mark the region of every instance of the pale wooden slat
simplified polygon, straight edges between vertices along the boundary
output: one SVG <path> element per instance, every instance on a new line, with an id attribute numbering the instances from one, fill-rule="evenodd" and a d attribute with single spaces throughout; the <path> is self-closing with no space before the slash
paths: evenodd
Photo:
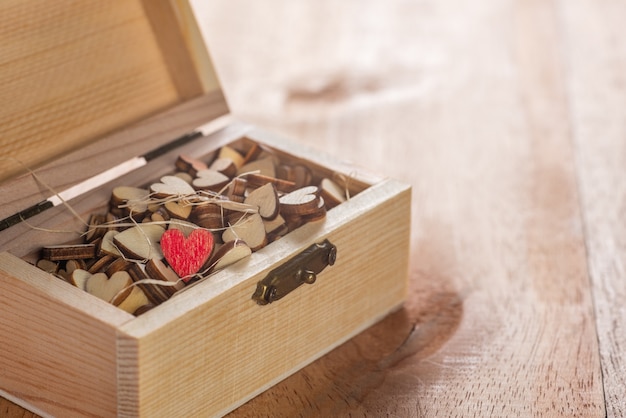
<path id="1" fill-rule="evenodd" d="M 49 2 L 39 0 L 25 1 L 2 1 L 0 13 L 3 17 L 3 24 L 0 28 L 0 131 L 0 145 L 3 157 L 16 158 L 32 168 L 61 155 L 65 151 L 84 144 L 100 136 L 177 102 L 179 98 L 139 0 L 106 2 L 72 1 Z M 0 170 L 0 181 L 25 170 L 12 160 L 4 160 Z"/>
<path id="2" fill-rule="evenodd" d="M 270 415 L 275 416 L 603 416 L 604 408 L 603 389 L 574 163 L 556 2 L 385 2 L 318 2 L 313 6 L 243 6 L 243 2 L 214 2 L 205 8 L 203 22 L 234 113 L 337 155 L 410 182 L 414 186 L 412 243 L 411 297 L 402 311 L 235 411 L 232 416 Z M 254 38 L 280 41 L 255 44 L 256 55 L 242 62 L 240 56 Z M 275 22 L 298 22 L 298 31 Z"/>
<path id="3" fill-rule="evenodd" d="M 626 218 L 624 210 L 626 206 L 626 87 L 624 83 L 626 71 L 626 28 L 624 24 L 626 4 L 622 2 L 600 1 L 580 1 L 572 3 L 561 1 L 562 23 L 568 46 L 566 55 L 569 80 L 573 135 L 576 147 L 590 271 L 592 282 L 608 417 L 622 417 L 626 415 L 626 332 L 626 282 L 624 273 L 626 268 Z"/>

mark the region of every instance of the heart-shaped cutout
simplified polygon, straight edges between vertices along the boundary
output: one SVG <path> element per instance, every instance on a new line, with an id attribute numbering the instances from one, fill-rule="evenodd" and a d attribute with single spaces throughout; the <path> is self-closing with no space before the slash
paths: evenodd
<path id="1" fill-rule="evenodd" d="M 251 215 L 242 217 L 223 232 L 222 238 L 225 243 L 237 239 L 242 239 L 254 252 L 267 245 L 267 237 L 264 225 L 263 220 L 257 212 Z"/>
<path id="2" fill-rule="evenodd" d="M 132 289 L 130 287 L 132 283 L 132 280 L 129 274 L 125 271 L 118 271 L 109 278 L 105 273 L 98 273 L 90 276 L 86 282 L 85 286 L 85 290 L 93 295 L 98 297 L 103 300 L 109 302 L 121 292 L 124 291 L 122 296 L 118 296 L 118 298 L 124 298 L 129 295 Z"/>
<path id="3" fill-rule="evenodd" d="M 318 187 L 314 186 L 308 186 L 296 190 L 280 197 L 281 212 L 288 215 L 305 215 L 316 212 L 319 208 L 320 204 L 319 193 Z"/>
<path id="4" fill-rule="evenodd" d="M 272 183 L 268 183 L 256 189 L 249 193 L 247 197 L 245 198 L 244 203 L 258 208 L 258 212 L 263 219 L 271 220 L 277 217 L 279 213 L 279 197 L 275 187 Z"/>
<path id="5" fill-rule="evenodd" d="M 175 229 L 169 229 L 163 233 L 161 240 L 161 249 L 166 260 L 173 270 L 182 278 L 186 278 L 198 272 L 211 254 L 214 244 L 214 239 L 212 233 L 205 229 L 195 229 L 186 239 L 182 231 Z"/>
<path id="6" fill-rule="evenodd" d="M 165 176 L 160 179 L 162 183 L 155 183 L 150 186 L 150 189 L 156 194 L 154 195 L 158 197 L 177 196 L 192 195 L 196 192 L 191 185 L 181 178 L 174 176 Z"/>
<path id="7" fill-rule="evenodd" d="M 111 197 L 111 204 L 114 209 L 121 205 L 127 205 L 126 211 L 134 213 L 142 213 L 147 210 L 149 191 L 145 189 L 125 186 L 120 186 L 113 189 Z"/>
<path id="8" fill-rule="evenodd" d="M 162 254 L 159 248 L 158 243 L 165 229 L 159 225 L 149 224 L 140 224 L 123 231 L 113 236 L 113 242 L 118 249 L 128 258 L 136 260 L 147 260 L 153 258 L 162 258 Z"/>
<path id="9" fill-rule="evenodd" d="M 228 184 L 230 182 L 230 178 L 218 171 L 212 169 L 200 170 L 202 171 L 197 172 L 196 177 L 193 181 L 193 186 L 198 189 L 207 190 L 218 191 Z"/>

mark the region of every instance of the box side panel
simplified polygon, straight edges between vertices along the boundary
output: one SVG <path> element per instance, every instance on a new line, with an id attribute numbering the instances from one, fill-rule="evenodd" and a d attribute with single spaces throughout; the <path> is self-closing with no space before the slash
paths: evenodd
<path id="1" fill-rule="evenodd" d="M 346 203 L 332 210 L 322 225 L 309 224 L 275 243 L 280 245 L 270 250 L 280 251 L 282 247 L 292 246 L 292 257 L 312 243 L 328 238 L 338 249 L 337 261 L 319 274 L 314 285 L 303 285 L 282 299 L 261 307 L 250 299 L 258 283 L 269 271 L 288 260 L 274 260 L 270 254 L 267 265 L 207 302 L 194 306 L 189 291 L 167 307 L 168 315 L 178 309 L 179 315 L 164 325 L 158 319 L 159 312 L 149 312 L 121 329 L 131 338 L 139 339 L 139 346 L 129 341 L 127 353 L 121 352 L 120 358 L 134 358 L 135 363 L 129 362 L 130 374 L 120 374 L 120 391 L 136 395 L 135 401 L 128 400 L 129 409 L 120 408 L 121 415 L 128 416 L 139 413 L 143 416 L 208 416 L 225 413 L 322 355 L 402 303 L 406 289 L 409 241 L 410 188 L 395 182 L 388 181 L 370 188 Z M 255 254 L 247 267 L 261 264 L 264 250 Z M 249 273 L 244 267 L 230 272 L 234 276 Z M 195 297 L 203 292 L 198 287 Z"/>
<path id="2" fill-rule="evenodd" d="M 3 344 L 0 359 L 0 390 L 28 405 L 53 416 L 114 416 L 116 412 L 116 327 L 129 320 L 132 316 L 92 297 L 6 253 L 0 253 L 0 340 Z M 77 303 L 67 304 L 61 300 L 65 293 L 67 299 L 77 299 Z M 93 302 L 90 315 L 85 309 Z"/>

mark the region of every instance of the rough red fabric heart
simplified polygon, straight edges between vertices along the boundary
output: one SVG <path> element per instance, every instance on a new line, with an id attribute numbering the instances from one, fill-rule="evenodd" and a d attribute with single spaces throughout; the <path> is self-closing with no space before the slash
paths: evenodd
<path id="1" fill-rule="evenodd" d="M 174 229 L 169 229 L 163 233 L 160 243 L 162 251 L 166 260 L 171 267 L 181 278 L 185 278 L 198 272 L 209 257 L 213 249 L 214 240 L 211 232 L 203 229 L 194 229 L 187 239 L 180 230 Z"/>

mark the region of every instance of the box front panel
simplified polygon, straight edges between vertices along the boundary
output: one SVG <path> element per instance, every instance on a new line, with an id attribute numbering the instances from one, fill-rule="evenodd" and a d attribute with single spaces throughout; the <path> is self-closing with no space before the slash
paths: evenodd
<path id="1" fill-rule="evenodd" d="M 126 399 L 120 407 L 121 415 L 164 416 L 207 416 L 226 413 L 335 347 L 379 319 L 402 302 L 405 292 L 408 263 L 410 188 L 389 180 L 372 187 L 329 212 L 325 221 L 306 225 L 252 256 L 249 260 L 198 285 L 192 291 L 184 292 L 153 312 L 149 312 L 125 326 L 119 356 L 122 360 L 119 386 Z M 337 261 L 319 274 L 314 284 L 304 284 L 280 300 L 265 306 L 257 305 L 251 298 L 258 282 L 270 271 L 311 245 L 327 238 L 337 247 Z M 163 325 L 160 318 L 173 318 Z M 211 293 L 219 293 L 216 298 L 207 298 Z"/>

